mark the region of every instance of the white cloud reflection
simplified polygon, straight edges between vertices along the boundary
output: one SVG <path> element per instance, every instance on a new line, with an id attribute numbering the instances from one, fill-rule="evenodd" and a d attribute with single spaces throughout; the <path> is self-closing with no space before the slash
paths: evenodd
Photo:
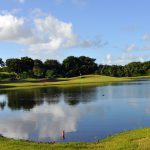
<path id="1" fill-rule="evenodd" d="M 53 140 L 57 140 L 61 137 L 61 133 L 64 129 L 66 133 L 73 132 L 75 133 L 78 120 L 82 113 L 79 109 L 79 108 L 69 106 L 51 105 L 44 104 L 44 105 L 34 107 L 30 112 L 20 113 L 22 114 L 16 116 L 16 115 L 9 117 L 1 118 L 0 121 L 0 132 L 3 136 L 11 138 L 20 139 L 32 139 L 32 141 L 35 134 L 35 137 L 38 137 L 38 140 L 42 140 L 46 138 L 47 138 L 51 139 L 49 141 Z"/>

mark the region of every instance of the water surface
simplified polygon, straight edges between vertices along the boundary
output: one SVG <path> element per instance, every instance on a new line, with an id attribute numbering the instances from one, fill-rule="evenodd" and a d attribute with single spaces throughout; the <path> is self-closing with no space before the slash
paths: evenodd
<path id="1" fill-rule="evenodd" d="M 18 139 L 23 139 L 35 141 L 50 142 L 50 141 L 63 142 L 91 142 L 96 141 L 105 137 L 112 134 L 117 133 L 121 131 L 134 129 L 143 127 L 150 126 L 150 80 L 142 80 L 140 81 L 128 82 L 124 83 L 110 84 L 106 86 L 81 86 L 69 88 L 43 88 L 33 89 L 5 91 L 0 90 L 0 134 L 6 137 Z M 65 132 L 65 139 L 61 137 L 63 129 Z"/>

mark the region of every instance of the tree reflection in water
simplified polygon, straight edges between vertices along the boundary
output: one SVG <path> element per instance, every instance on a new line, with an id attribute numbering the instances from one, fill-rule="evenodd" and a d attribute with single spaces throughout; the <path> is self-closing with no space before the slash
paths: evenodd
<path id="1" fill-rule="evenodd" d="M 89 88 L 85 88 L 79 87 L 81 88 L 46 88 L 38 89 L 20 90 L 3 92 L 3 94 L 7 95 L 7 100 L 8 107 L 11 111 L 15 111 L 24 110 L 23 113 L 21 111 L 19 114 L 13 113 L 8 117 L 1 118 L 0 123 L 0 133 L 7 137 L 23 139 L 30 139 L 38 141 L 39 140 L 58 140 L 61 138 L 61 134 L 64 129 L 65 133 L 75 132 L 77 127 L 77 123 L 79 119 L 84 113 L 89 110 L 85 107 L 84 109 L 80 109 L 80 107 L 76 107 L 77 104 L 82 103 L 87 103 L 91 101 L 91 97 L 96 95 L 94 87 Z M 0 103 L 1 106 L 4 110 L 4 105 L 6 108 L 6 102 L 4 103 Z"/>
<path id="2" fill-rule="evenodd" d="M 84 87 L 77 87 L 75 88 L 45 88 L 22 90 L 9 91 L 5 91 L 2 93 L 8 95 L 7 96 L 8 107 L 12 110 L 21 110 L 21 109 L 29 111 L 35 107 L 36 106 L 42 105 L 45 101 L 46 102 L 49 104 L 56 104 L 63 100 L 64 100 L 66 104 L 71 105 L 76 105 L 79 103 L 86 103 L 94 100 L 96 95 L 96 92 L 94 87 L 82 88 Z M 3 107 L 7 104 L 5 103 L 1 103 L 0 105 Z"/>

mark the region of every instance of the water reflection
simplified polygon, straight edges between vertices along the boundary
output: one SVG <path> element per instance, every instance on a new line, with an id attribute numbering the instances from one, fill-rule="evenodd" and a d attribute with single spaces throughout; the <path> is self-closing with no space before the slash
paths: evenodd
<path id="1" fill-rule="evenodd" d="M 86 88 L 81 87 L 79 88 L 73 88 L 69 89 L 67 88 L 63 89 L 59 88 L 48 88 L 27 90 L 11 91 L 7 91 L 9 92 L 4 91 L 0 98 L 0 103 L 3 110 L 6 105 L 6 100 L 7 102 L 8 116 L 0 115 L 0 132 L 3 136 L 18 139 L 29 139 L 37 141 L 50 141 L 57 140 L 57 141 L 61 140 L 61 136 L 63 129 L 65 132 L 65 134 L 75 132 L 77 129 L 77 123 L 80 117 L 88 111 L 90 110 L 85 107 L 82 109 L 79 107 L 74 107 L 80 103 L 86 103 L 94 100 L 90 98 L 96 95 L 96 87 L 92 87 Z M 2 100 L 5 99 L 5 102 Z M 14 111 L 14 113 L 11 112 Z"/>
<path id="2" fill-rule="evenodd" d="M 78 108 L 74 108 L 66 106 L 51 105 L 44 104 L 39 106 L 35 106 L 30 112 L 22 113 L 19 115 L 12 115 L 11 117 L 3 118 L 1 119 L 0 124 L 0 133 L 5 136 L 7 137 L 16 138 L 26 139 L 39 140 L 49 140 L 47 141 L 57 140 L 61 137 L 61 133 L 64 129 L 66 133 L 71 132 L 75 132 L 76 130 L 77 122 L 82 113 Z"/>
<path id="3" fill-rule="evenodd" d="M 3 110 L 5 108 L 6 104 L 7 96 L 2 94 L 1 96 L 0 94 L 0 110 Z"/>
<path id="4" fill-rule="evenodd" d="M 105 137 L 111 134 L 125 130 L 137 128 L 145 126 L 150 126 L 150 98 L 150 92 L 149 94 L 150 86 L 150 81 L 137 81 L 141 83 L 134 82 L 132 83 L 126 83 L 110 85 L 101 87 L 102 86 L 84 87 L 81 86 L 72 88 L 44 88 L 24 90 L 8 91 L 0 91 L 0 134 L 7 137 L 19 139 L 27 139 L 37 141 L 63 141 L 62 136 L 62 132 L 64 131 L 66 136 L 64 141 L 94 141 Z"/>
<path id="5" fill-rule="evenodd" d="M 65 89 L 63 90 L 64 96 L 64 100 L 67 104 L 72 105 L 77 105 L 79 103 L 87 103 L 93 101 L 97 100 L 96 99 L 97 94 L 96 87 L 91 88 L 83 87 L 80 87 L 76 88 L 72 88 L 68 90 L 69 89 Z"/>
<path id="6" fill-rule="evenodd" d="M 4 91 L 3 94 L 6 93 L 5 98 L 4 97 L 5 101 L 7 99 L 9 109 L 10 107 L 12 111 L 13 110 L 19 110 L 23 109 L 24 110 L 28 110 L 28 111 L 32 109 L 36 106 L 43 104 L 43 102 L 47 102 L 49 104 L 56 104 L 63 100 L 68 104 L 71 105 L 76 105 L 79 103 L 85 103 L 96 100 L 95 99 L 96 93 L 96 88 L 94 87 L 86 88 L 81 87 L 77 88 L 67 88 L 63 89 L 59 88 L 50 88 L 34 89 L 14 91 L 7 91 L 9 92 Z M 0 99 L 2 99 L 1 96 Z"/>

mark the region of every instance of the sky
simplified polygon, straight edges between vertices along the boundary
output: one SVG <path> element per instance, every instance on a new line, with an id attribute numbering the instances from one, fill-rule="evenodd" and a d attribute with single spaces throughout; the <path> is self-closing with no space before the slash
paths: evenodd
<path id="1" fill-rule="evenodd" d="M 149 8 L 150 4 L 149 0 L 97 0 L 1 0 L 0 9 L 0 57 L 4 60 L 11 58 L 18 58 L 26 56 L 31 57 L 34 59 L 40 59 L 44 61 L 47 59 L 56 59 L 62 62 L 67 56 L 86 56 L 95 58 L 97 63 L 102 64 L 106 64 L 113 65 L 111 64 L 123 65 L 135 61 L 150 61 L 150 12 Z"/>

